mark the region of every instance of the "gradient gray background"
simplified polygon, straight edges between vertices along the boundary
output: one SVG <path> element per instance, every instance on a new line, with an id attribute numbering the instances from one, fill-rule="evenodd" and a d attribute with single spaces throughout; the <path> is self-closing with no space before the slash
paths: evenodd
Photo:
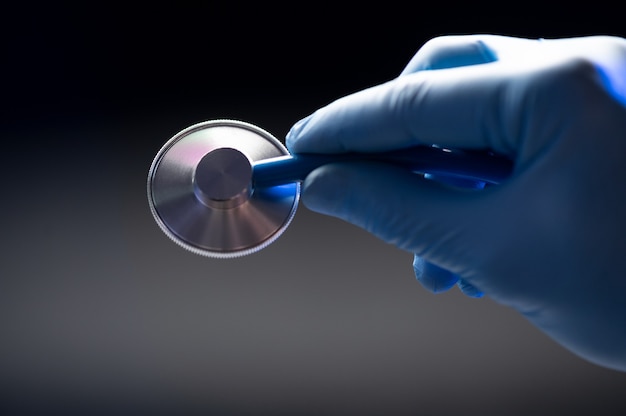
<path id="1" fill-rule="evenodd" d="M 238 118 L 261 126 L 281 139 L 295 121 L 337 97 L 394 78 L 424 41 L 439 34 L 488 32 L 531 37 L 569 36 L 598 33 L 619 34 L 623 23 L 606 10 L 564 11 L 553 16 L 540 15 L 521 5 L 500 15 L 471 8 L 451 17 L 452 6 L 430 6 L 424 17 L 396 7 L 342 12 L 314 4 L 275 16 L 266 9 L 166 6 L 138 11 L 54 6 L 25 8 L 5 15 L 3 138 L 0 287 L 0 414 L 15 414 L 396 415 L 500 415 L 623 414 L 626 409 L 626 374 L 591 365 L 558 346 L 512 311 L 487 299 L 471 300 L 455 290 L 435 296 L 414 281 L 410 254 L 394 249 L 353 226 L 300 208 L 290 228 L 279 240 L 261 252 L 237 260 L 216 260 L 198 257 L 176 246 L 160 231 L 150 215 L 145 194 L 146 176 L 153 157 L 167 139 L 190 124 L 214 118 Z"/>

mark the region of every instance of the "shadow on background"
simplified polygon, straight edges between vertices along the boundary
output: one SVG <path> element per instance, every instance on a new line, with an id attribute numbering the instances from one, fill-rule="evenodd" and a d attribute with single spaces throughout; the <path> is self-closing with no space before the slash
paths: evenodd
<path id="1" fill-rule="evenodd" d="M 475 8 L 464 12 L 465 20 L 431 6 L 421 16 L 395 7 L 344 12 L 315 4 L 289 11 L 207 6 L 159 6 L 139 10 L 55 6 L 11 12 L 5 29 L 3 137 L 2 258 L 0 265 L 0 413 L 6 414 L 106 414 L 333 415 L 570 414 L 582 411 L 598 415 L 623 413 L 626 375 L 584 363 L 545 337 L 515 313 L 486 299 L 471 300 L 454 291 L 439 295 L 427 294 L 412 277 L 411 257 L 342 222 L 300 209 L 286 234 L 264 251 L 236 260 L 211 260 L 186 252 L 167 239 L 152 220 L 145 195 L 147 169 L 160 146 L 182 128 L 207 119 L 229 117 L 255 123 L 282 139 L 295 121 L 337 97 L 394 78 L 423 42 L 439 34 L 488 32 L 531 37 L 556 37 L 595 33 L 620 34 L 621 24 L 599 13 L 560 14 L 558 18 L 528 13 L 487 14 Z"/>

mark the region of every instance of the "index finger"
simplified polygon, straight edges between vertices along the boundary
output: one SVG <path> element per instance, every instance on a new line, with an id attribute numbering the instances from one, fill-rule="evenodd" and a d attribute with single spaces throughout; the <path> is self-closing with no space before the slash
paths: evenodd
<path id="1" fill-rule="evenodd" d="M 493 64 L 419 72 L 401 77 L 380 85 L 343 97 L 320 109 L 295 125 L 287 135 L 286 142 L 290 150 L 297 153 L 377 152 L 421 145 L 435 144 L 444 147 L 471 148 L 487 148 L 503 153 L 511 153 L 509 132 L 503 124 L 505 113 L 513 110 L 502 103 L 502 91 L 511 77 L 510 70 Z"/>

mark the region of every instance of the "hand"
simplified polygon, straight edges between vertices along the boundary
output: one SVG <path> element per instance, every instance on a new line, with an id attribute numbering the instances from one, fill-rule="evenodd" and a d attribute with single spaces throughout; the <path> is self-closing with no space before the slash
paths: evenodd
<path id="1" fill-rule="evenodd" d="M 626 40 L 609 36 L 550 40 L 534 40 L 484 35 L 437 37 L 422 47 L 398 78 L 335 101 L 294 125 L 287 137 L 287 145 L 293 153 L 377 152 L 421 145 L 435 145 L 448 148 L 485 149 L 510 157 L 515 165 L 513 176 L 503 184 L 482 190 L 461 189 L 427 179 L 397 167 L 372 163 L 329 164 L 312 172 L 303 184 L 303 203 L 314 211 L 342 218 L 415 255 L 416 276 L 429 290 L 443 291 L 458 283 L 467 295 L 485 294 L 501 304 L 513 307 L 559 343 L 588 360 L 611 368 L 626 369 Z"/>

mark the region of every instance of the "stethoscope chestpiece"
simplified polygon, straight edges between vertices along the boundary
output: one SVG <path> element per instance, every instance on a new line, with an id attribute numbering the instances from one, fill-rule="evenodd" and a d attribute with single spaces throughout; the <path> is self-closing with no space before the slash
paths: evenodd
<path id="1" fill-rule="evenodd" d="M 295 215 L 299 199 L 300 185 L 297 181 L 278 186 L 252 187 L 252 165 L 258 161 L 289 155 L 288 151 L 280 141 L 264 130 L 251 124 L 235 120 L 213 120 L 194 125 L 183 130 L 167 141 L 157 154 L 150 167 L 147 184 L 148 200 L 152 215 L 163 232 L 176 243 L 196 254 L 217 258 L 233 258 L 253 253 L 269 245 L 283 233 Z"/>

